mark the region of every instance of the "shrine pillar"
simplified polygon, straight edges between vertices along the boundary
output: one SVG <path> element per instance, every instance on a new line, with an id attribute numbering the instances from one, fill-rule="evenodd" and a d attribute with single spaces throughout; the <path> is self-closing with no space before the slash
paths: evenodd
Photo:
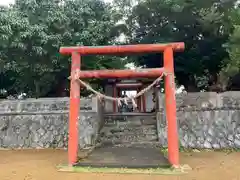
<path id="1" fill-rule="evenodd" d="M 117 92 L 117 88 L 115 83 L 114 82 L 112 89 L 113 87 L 113 97 L 116 98 L 118 93 Z M 115 101 L 113 101 L 113 113 L 116 113 L 117 111 L 117 102 Z"/>

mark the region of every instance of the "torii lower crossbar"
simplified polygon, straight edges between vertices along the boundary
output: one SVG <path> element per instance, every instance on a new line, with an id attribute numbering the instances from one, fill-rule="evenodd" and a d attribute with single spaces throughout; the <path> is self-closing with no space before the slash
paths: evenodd
<path id="1" fill-rule="evenodd" d="M 128 69 L 122 70 L 98 70 L 84 71 L 80 71 L 79 76 L 79 78 L 117 78 L 155 78 L 161 76 L 164 71 L 164 68 L 153 68 L 151 69 L 140 69 L 132 70 Z"/>

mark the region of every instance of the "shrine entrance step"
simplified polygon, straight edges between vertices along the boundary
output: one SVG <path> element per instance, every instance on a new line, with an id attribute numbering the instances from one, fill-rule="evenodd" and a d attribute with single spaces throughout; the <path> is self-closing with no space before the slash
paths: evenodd
<path id="1" fill-rule="evenodd" d="M 133 169 L 140 168 L 142 169 L 147 168 L 151 168 L 170 167 L 170 165 L 166 157 L 161 153 L 160 148 L 153 146 L 150 144 L 135 144 L 133 145 L 104 145 L 93 150 L 91 154 L 87 157 L 79 162 L 78 162 L 77 166 L 88 167 L 98 168 L 102 167 L 111 168 L 135 168 Z"/>
<path id="2" fill-rule="evenodd" d="M 143 143 L 148 142 L 157 142 L 158 140 L 156 115 L 151 113 L 123 113 L 121 114 L 105 114 L 105 121 L 103 127 L 100 132 L 99 141 L 100 142 L 104 144 L 119 144 L 128 143 L 139 142 Z"/>

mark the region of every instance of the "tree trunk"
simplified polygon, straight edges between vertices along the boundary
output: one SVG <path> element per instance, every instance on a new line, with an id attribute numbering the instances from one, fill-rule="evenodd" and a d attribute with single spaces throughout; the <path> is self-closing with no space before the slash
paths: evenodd
<path id="1" fill-rule="evenodd" d="M 36 99 L 40 97 L 40 89 L 39 82 L 36 80 L 34 80 L 35 89 L 35 93 L 34 96 Z"/>

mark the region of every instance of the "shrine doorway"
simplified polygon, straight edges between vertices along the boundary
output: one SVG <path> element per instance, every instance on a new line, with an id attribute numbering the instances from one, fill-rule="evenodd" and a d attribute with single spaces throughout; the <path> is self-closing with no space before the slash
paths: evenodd
<path id="1" fill-rule="evenodd" d="M 118 112 L 123 113 L 136 112 L 140 112 L 141 110 L 141 98 L 138 98 L 137 101 L 137 106 L 135 109 L 134 105 L 132 101 L 123 102 L 120 107 L 119 105 L 118 107 Z M 122 98 L 128 97 L 132 97 L 136 95 L 137 94 L 137 90 L 133 89 L 120 89 L 118 90 L 119 92 L 119 97 L 124 97 Z"/>
<path id="2" fill-rule="evenodd" d="M 123 97 L 121 98 L 128 97 L 133 97 L 138 93 L 141 91 L 144 86 L 143 83 L 140 82 L 136 80 L 117 80 L 113 85 L 113 97 Z M 145 95 L 143 95 L 133 101 L 129 100 L 126 102 L 122 102 L 120 106 L 115 102 L 113 102 L 113 113 L 145 113 L 146 111 L 145 99 Z"/>

